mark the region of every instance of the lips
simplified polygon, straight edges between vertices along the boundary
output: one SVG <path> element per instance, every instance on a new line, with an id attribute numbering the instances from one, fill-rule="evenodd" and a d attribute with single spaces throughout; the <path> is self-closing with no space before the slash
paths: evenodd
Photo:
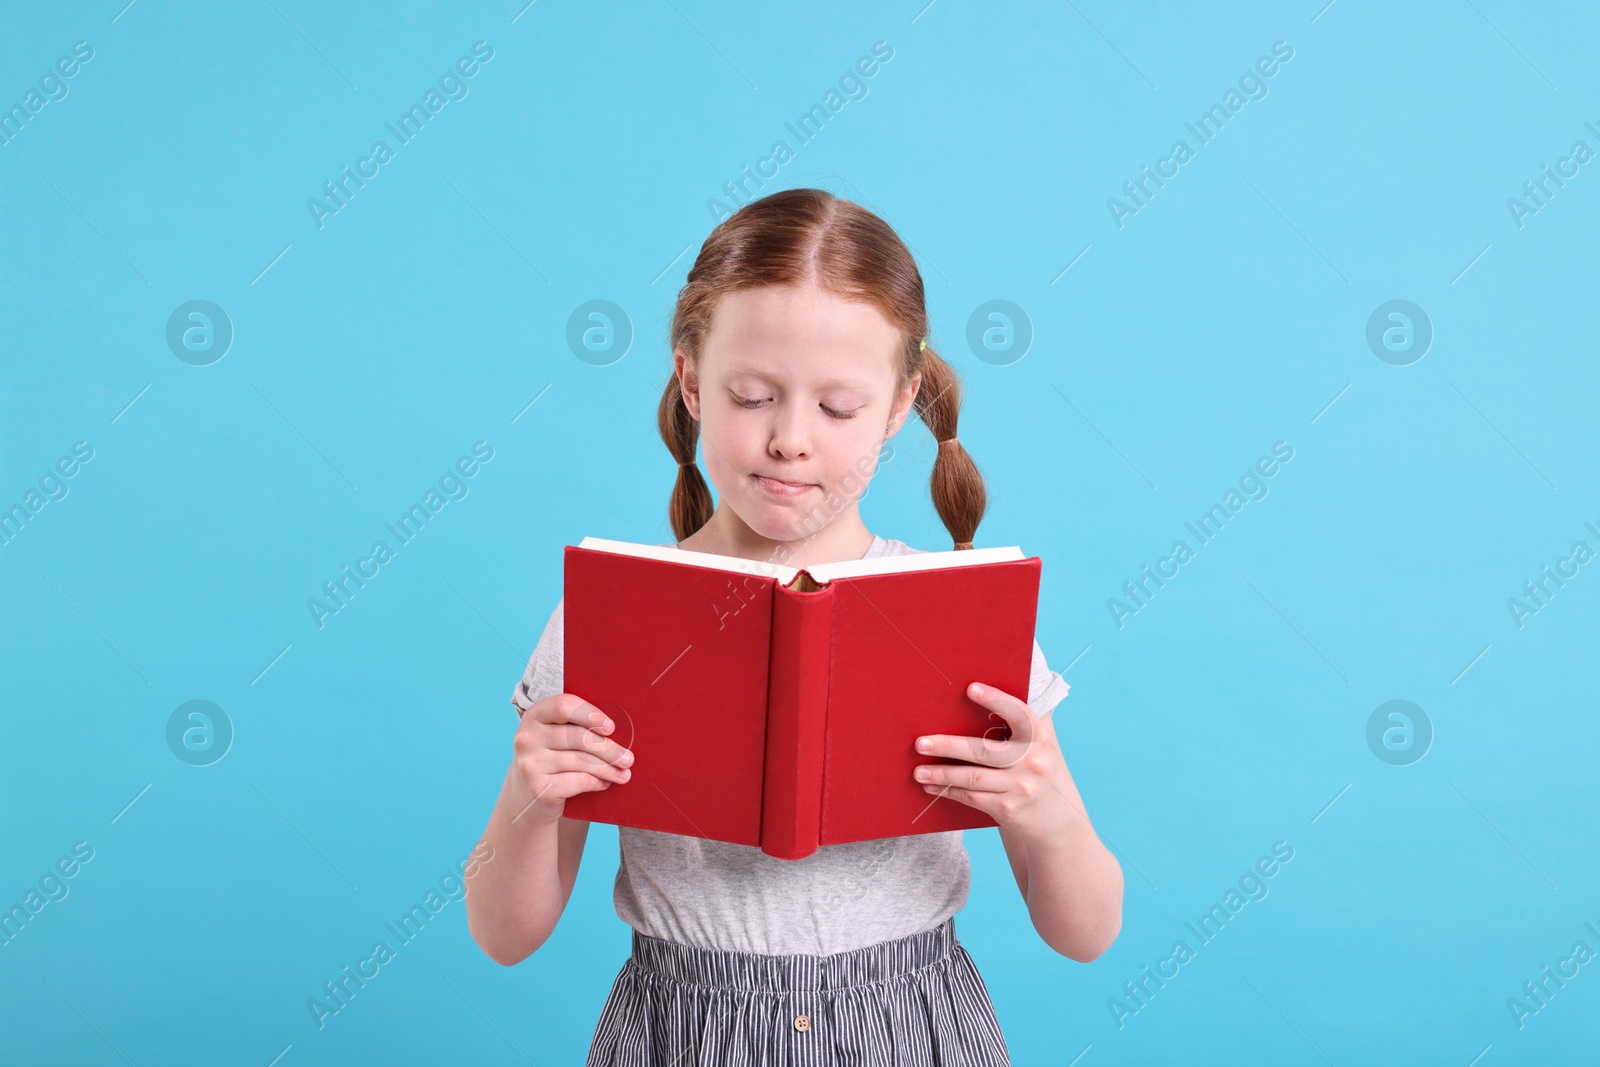
<path id="1" fill-rule="evenodd" d="M 816 486 L 810 483 L 797 483 L 768 477 L 757 474 L 753 476 L 759 486 L 771 494 L 781 496 L 799 496 Z"/>

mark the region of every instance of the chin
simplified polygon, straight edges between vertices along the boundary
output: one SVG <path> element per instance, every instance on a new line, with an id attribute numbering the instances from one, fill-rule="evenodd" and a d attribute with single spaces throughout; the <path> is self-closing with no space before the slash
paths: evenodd
<path id="1" fill-rule="evenodd" d="M 805 537 L 807 532 L 801 523 L 799 514 L 773 514 L 770 509 L 765 515 L 758 517 L 757 521 L 745 523 L 755 532 L 770 541 L 791 542 Z"/>
<path id="2" fill-rule="evenodd" d="M 747 527 L 757 534 L 771 541 L 789 542 L 804 538 L 812 532 L 803 521 L 814 510 L 815 504 L 808 501 L 805 506 L 777 504 L 762 501 L 749 508 L 734 510 Z"/>

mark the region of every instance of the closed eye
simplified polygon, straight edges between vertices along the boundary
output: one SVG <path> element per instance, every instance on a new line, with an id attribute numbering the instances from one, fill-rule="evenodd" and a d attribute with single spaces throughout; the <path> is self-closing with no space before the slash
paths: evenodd
<path id="1" fill-rule="evenodd" d="M 746 398 L 730 391 L 730 396 L 736 404 L 746 408 L 753 408 L 758 407 L 766 401 L 762 399 Z M 842 420 L 856 417 L 857 410 L 845 411 L 836 410 L 827 406 L 818 404 L 822 410 L 831 417 Z"/>

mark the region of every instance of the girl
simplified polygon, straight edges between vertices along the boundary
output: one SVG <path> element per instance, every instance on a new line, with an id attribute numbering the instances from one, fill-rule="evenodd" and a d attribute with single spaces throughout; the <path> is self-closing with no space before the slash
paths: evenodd
<path id="1" fill-rule="evenodd" d="M 915 410 L 940 443 L 931 479 L 933 502 L 957 549 L 969 549 L 986 504 L 982 479 L 955 437 L 960 399 L 956 372 L 926 345 L 927 321 L 921 275 L 897 234 L 876 215 L 821 190 L 794 188 L 750 203 L 713 229 L 679 294 L 671 333 L 675 366 L 657 411 L 660 432 L 680 466 L 669 509 L 678 547 L 798 566 L 920 551 L 870 533 L 857 508 L 883 445 Z M 619 826 L 621 858 L 613 892 L 617 914 L 632 927 L 632 953 L 617 976 L 592 1039 L 587 1067 L 709 1067 L 838 1063 L 991 1067 L 1010 1061 L 986 987 L 953 929 L 968 893 L 970 870 L 961 830 L 828 846 L 797 862 L 774 859 L 757 848 Z M 1069 689 L 1035 644 L 1027 699 L 973 685 L 967 694 L 1010 726 L 1009 741 L 936 735 L 918 741 L 919 752 L 966 761 L 917 768 L 931 803 L 964 802 L 994 817 L 1033 926 L 1052 949 L 1079 961 L 1093 960 L 1121 928 L 1122 873 L 1088 820 L 1047 714 Z M 484 836 L 498 861 L 481 869 L 468 897 L 469 929 L 487 955 L 507 966 L 526 958 L 550 937 L 574 886 L 589 824 L 562 817 L 566 797 L 628 781 L 634 756 L 611 739 L 615 724 L 579 694 L 562 693 L 563 613 L 558 603 L 511 699 L 520 714 L 512 761 Z M 696 443 L 719 499 L 715 506 L 696 462 Z M 716 747 L 707 743 L 706 773 L 716 773 Z"/>

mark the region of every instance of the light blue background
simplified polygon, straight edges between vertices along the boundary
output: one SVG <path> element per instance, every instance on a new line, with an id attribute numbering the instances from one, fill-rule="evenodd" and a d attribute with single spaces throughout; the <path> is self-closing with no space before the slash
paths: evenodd
<path id="1" fill-rule="evenodd" d="M 975 884 L 957 927 L 990 987 L 1016 1063 L 1574 1063 L 1600 1040 L 1600 964 L 1591 963 L 1519 1030 L 1505 1003 L 1600 923 L 1596 709 L 1600 564 L 1590 563 L 1519 630 L 1505 602 L 1600 523 L 1593 268 L 1600 176 L 1591 162 L 1519 229 L 1505 203 L 1600 121 L 1592 9 L 1504 2 L 1124 5 L 831 4 L 781 15 L 698 1 L 351 10 L 290 0 L 221 6 L 116 1 L 67 9 L 8 3 L 0 46 L 0 103 L 10 106 L 80 39 L 95 56 L 0 153 L 1 504 L 9 508 L 79 439 L 95 456 L 0 554 L 3 625 L 0 904 L 10 907 L 79 839 L 96 855 L 0 954 L 6 1063 L 578 1063 L 628 944 L 611 902 L 617 835 L 597 824 L 572 902 L 548 945 L 511 970 L 476 949 L 456 901 L 319 1032 L 305 1003 L 472 848 L 511 757 L 510 690 L 560 593 L 560 549 L 585 535 L 663 541 L 674 465 L 654 430 L 674 294 L 716 217 L 706 202 L 783 138 L 797 153 L 766 188 L 816 184 L 878 210 L 914 248 L 927 285 L 934 344 L 964 375 L 961 433 L 992 493 L 979 544 L 1020 546 L 1044 560 L 1038 639 L 1074 691 L 1054 715 L 1069 766 L 1128 879 L 1122 932 L 1090 965 L 1058 957 L 1034 933 L 993 831 L 967 833 Z M 495 458 L 320 631 L 304 604 L 481 439 Z M 479 39 L 495 58 L 321 230 L 305 205 Z M 1295 450 L 1269 486 L 1120 630 L 1106 605 L 1278 440 Z M 1107 1005 L 1278 840 L 1295 859 L 1120 1030 Z M 1253 100 L 1120 230 L 1105 202 L 1159 157 L 1278 40 L 1295 52 Z M 863 504 L 870 529 L 930 550 L 949 547 L 926 492 L 933 442 L 911 423 Z M 217 702 L 237 733 L 220 763 L 189 767 L 166 747 L 167 717 L 191 698 Z M 193 298 L 222 305 L 237 334 L 221 362 L 192 367 L 166 347 L 168 315 Z M 594 298 L 617 302 L 636 330 L 631 350 L 606 367 L 579 360 L 564 341 L 570 312 Z M 1424 708 L 1437 735 L 1421 762 L 1391 767 L 1367 748 L 1367 716 L 1400 697 Z M 1424 359 L 1392 367 L 1366 347 L 1367 316 L 1391 298 L 1419 303 L 1436 331 Z M 996 366 L 965 347 L 967 317 L 992 298 L 1019 304 L 1036 333 L 1024 358 Z M 784 130 L 880 39 L 895 55 L 809 145 Z"/>

